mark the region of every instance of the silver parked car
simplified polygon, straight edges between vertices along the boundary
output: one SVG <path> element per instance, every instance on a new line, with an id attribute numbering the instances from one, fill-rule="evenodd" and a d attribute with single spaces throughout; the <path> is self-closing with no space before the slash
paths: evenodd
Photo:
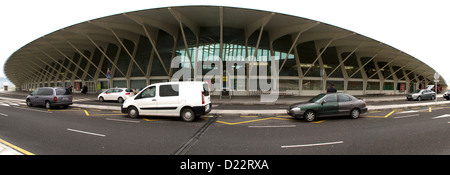
<path id="1" fill-rule="evenodd" d="M 418 90 L 413 93 L 411 93 L 407 95 L 407 101 L 416 100 L 420 101 L 424 99 L 429 99 L 434 100 L 436 97 L 436 95 L 434 91 L 427 89 L 420 89 L 422 90 Z"/>
<path id="2" fill-rule="evenodd" d="M 48 109 L 49 109 L 55 106 L 62 106 L 65 108 L 69 107 L 68 106 L 73 104 L 72 99 L 73 101 L 73 97 L 71 92 L 69 89 L 62 87 L 42 87 L 44 88 L 39 88 L 37 89 L 29 95 L 28 95 L 26 99 L 26 103 L 28 106 L 39 105 L 44 106 Z"/>

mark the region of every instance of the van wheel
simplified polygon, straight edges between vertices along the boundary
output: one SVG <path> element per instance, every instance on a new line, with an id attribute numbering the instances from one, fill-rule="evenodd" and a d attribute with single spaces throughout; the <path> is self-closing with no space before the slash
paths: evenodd
<path id="1" fill-rule="evenodd" d="M 181 117 L 183 121 L 190 122 L 194 121 L 195 117 L 195 114 L 192 109 L 188 108 L 186 108 L 182 110 L 181 114 L 180 118 Z"/>
<path id="2" fill-rule="evenodd" d="M 27 106 L 31 107 L 32 105 L 31 101 L 28 99 L 26 101 Z"/>
<path id="3" fill-rule="evenodd" d="M 119 97 L 118 100 L 119 103 L 123 103 L 124 101 L 122 97 Z"/>
<path id="4" fill-rule="evenodd" d="M 131 118 L 137 118 L 139 116 L 139 112 L 137 108 L 133 106 L 132 106 L 128 108 L 128 116 Z"/>
<path id="5" fill-rule="evenodd" d="M 51 109 L 52 106 L 51 105 L 50 101 L 46 101 L 45 104 L 46 109 Z"/>

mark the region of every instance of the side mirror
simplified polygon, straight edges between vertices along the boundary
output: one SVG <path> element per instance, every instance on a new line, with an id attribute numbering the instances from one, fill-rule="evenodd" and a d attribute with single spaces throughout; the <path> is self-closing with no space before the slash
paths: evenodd
<path id="1" fill-rule="evenodd" d="M 30 93 L 30 96 L 33 96 L 33 93 Z"/>
<path id="2" fill-rule="evenodd" d="M 326 100 L 323 100 L 321 103 L 322 106 L 325 102 L 326 104 Z"/>

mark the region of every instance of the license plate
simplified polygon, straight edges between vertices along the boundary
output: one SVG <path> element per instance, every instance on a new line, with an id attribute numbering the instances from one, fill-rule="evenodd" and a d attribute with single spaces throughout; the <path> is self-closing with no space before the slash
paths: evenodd
<path id="1" fill-rule="evenodd" d="M 62 100 L 63 101 L 68 101 L 68 98 L 67 97 L 63 97 Z"/>

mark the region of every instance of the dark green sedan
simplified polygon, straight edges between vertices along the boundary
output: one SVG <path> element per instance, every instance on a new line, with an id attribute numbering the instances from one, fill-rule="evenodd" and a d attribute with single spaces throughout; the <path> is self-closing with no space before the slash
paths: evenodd
<path id="1" fill-rule="evenodd" d="M 367 112 L 366 103 L 362 100 L 358 99 L 351 95 L 344 93 L 329 93 L 327 94 L 320 94 L 314 97 L 306 102 L 297 103 L 290 106 L 287 110 L 287 114 L 296 118 L 302 118 L 306 121 L 310 122 L 313 121 L 319 117 L 332 116 L 349 116 L 355 119 L 359 117 L 361 113 Z"/>

